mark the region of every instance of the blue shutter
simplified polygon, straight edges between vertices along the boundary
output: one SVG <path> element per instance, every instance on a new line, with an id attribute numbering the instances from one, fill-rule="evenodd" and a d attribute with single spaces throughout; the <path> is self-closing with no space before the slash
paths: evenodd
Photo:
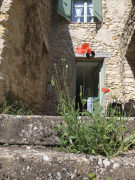
<path id="1" fill-rule="evenodd" d="M 71 0 L 58 0 L 58 6 L 57 10 L 58 14 L 59 14 L 65 18 L 69 21 L 71 20 Z"/>
<path id="2" fill-rule="evenodd" d="M 94 16 L 100 21 L 102 21 L 102 0 L 93 0 L 93 6 Z"/>

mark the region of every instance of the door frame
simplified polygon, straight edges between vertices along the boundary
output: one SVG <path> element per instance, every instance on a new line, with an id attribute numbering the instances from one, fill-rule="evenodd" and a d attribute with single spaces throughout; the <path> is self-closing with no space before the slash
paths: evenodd
<path id="1" fill-rule="evenodd" d="M 76 87 L 77 73 L 77 63 L 80 62 L 86 62 L 84 63 L 94 62 L 99 63 L 100 68 L 99 75 L 99 93 L 98 91 L 99 100 L 101 107 L 103 104 L 103 92 L 102 94 L 101 89 L 104 83 L 103 80 L 102 76 L 104 75 L 103 71 L 103 67 L 104 59 L 100 60 L 102 59 L 98 60 L 91 60 L 93 59 L 89 60 L 83 59 L 78 59 L 78 57 L 75 61 L 75 66 L 74 70 L 75 68 L 74 75 L 74 97 L 76 97 Z"/>

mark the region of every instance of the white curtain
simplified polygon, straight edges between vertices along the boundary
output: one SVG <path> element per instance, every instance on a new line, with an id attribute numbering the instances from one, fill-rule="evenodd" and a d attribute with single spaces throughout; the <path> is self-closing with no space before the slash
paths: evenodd
<path id="1" fill-rule="evenodd" d="M 81 16 L 83 11 L 84 5 L 83 1 L 77 0 L 75 2 L 75 11 L 77 18 L 77 22 L 80 22 L 81 20 L 80 16 Z"/>
<path id="2" fill-rule="evenodd" d="M 83 8 L 76 7 L 75 9 L 76 11 L 76 16 L 81 16 Z M 77 17 L 77 22 L 80 22 L 80 17 Z"/>
<path id="3" fill-rule="evenodd" d="M 93 8 L 92 3 L 89 8 L 90 16 L 91 16 L 95 15 L 93 13 Z M 93 16 L 91 19 L 91 22 L 94 22 Z"/>

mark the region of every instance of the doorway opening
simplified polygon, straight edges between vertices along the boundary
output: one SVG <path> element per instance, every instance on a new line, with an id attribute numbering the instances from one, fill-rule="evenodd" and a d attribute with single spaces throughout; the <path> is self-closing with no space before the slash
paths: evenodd
<path id="1" fill-rule="evenodd" d="M 79 109 L 81 113 L 84 109 L 88 111 L 92 114 L 98 111 L 102 102 L 102 95 L 100 89 L 101 91 L 102 83 L 102 64 L 104 63 L 96 61 L 92 62 L 82 61 L 84 62 L 76 62 L 76 109 L 80 108 Z M 86 99 L 86 102 L 84 106 L 83 105 L 81 99 L 84 99 L 82 98 Z"/>

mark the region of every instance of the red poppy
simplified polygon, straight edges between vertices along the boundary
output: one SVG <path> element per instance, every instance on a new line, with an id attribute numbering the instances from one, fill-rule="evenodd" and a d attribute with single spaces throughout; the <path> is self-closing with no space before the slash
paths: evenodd
<path id="1" fill-rule="evenodd" d="M 81 54 L 85 54 L 87 52 L 90 54 L 92 50 L 91 49 L 89 46 L 89 43 L 86 43 L 82 44 L 82 45 L 77 47 L 75 53 Z"/>
<path id="2" fill-rule="evenodd" d="M 105 93 L 109 93 L 111 91 L 107 88 L 101 88 L 101 91 Z"/>

